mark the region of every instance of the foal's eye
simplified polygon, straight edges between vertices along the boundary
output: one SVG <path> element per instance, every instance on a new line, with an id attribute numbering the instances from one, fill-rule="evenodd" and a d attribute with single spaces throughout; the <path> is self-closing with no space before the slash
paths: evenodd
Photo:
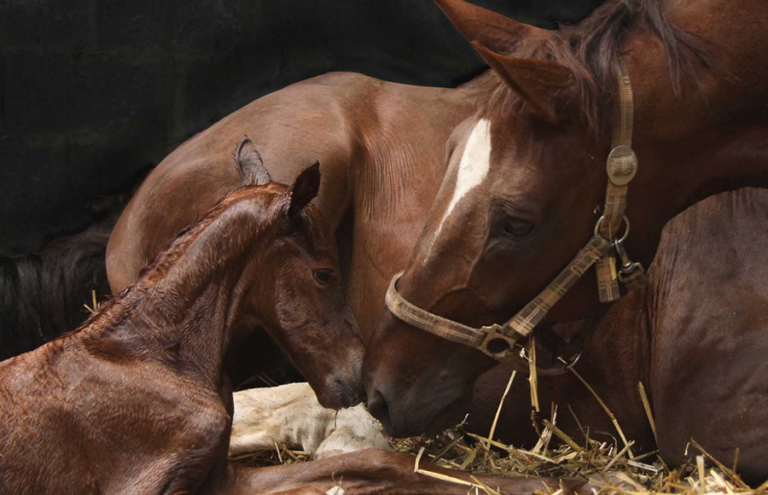
<path id="1" fill-rule="evenodd" d="M 327 269 L 317 269 L 319 270 L 314 270 L 313 275 L 317 283 L 324 285 L 328 284 L 331 280 L 334 271 Z"/>
<path id="2" fill-rule="evenodd" d="M 532 232 L 535 226 L 533 222 L 528 221 L 519 219 L 508 220 L 504 228 L 506 233 L 514 237 L 524 237 Z"/>

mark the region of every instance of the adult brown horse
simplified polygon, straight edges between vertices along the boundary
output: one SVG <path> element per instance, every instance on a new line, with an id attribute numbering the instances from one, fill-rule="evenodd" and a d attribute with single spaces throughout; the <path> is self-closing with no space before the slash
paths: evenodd
<path id="1" fill-rule="evenodd" d="M 646 266 L 654 256 L 664 224 L 687 206 L 711 194 L 745 184 L 768 185 L 768 153 L 764 145 L 768 136 L 768 4 L 761 1 L 728 2 L 716 0 L 694 2 L 609 0 L 579 26 L 551 32 L 527 26 L 460 0 L 437 0 L 450 19 L 495 71 L 477 101 L 477 113 L 451 136 L 449 168 L 413 254 L 397 286 L 400 296 L 421 312 L 444 317 L 440 322 L 451 330 L 506 322 L 539 294 L 591 239 L 601 235 L 599 206 L 605 203 L 607 178 L 604 164 L 611 148 L 611 123 L 632 121 L 625 110 L 618 110 L 619 68 L 625 65 L 634 95 L 634 145 L 640 165 L 632 182 L 626 214 L 633 224 L 625 249 Z M 475 379 L 495 364 L 493 359 L 472 347 L 458 344 L 404 323 L 390 313 L 366 348 L 366 381 L 369 408 L 393 434 L 402 435 L 437 429 L 456 421 L 466 409 Z M 585 276 L 557 303 L 536 331 L 543 332 L 553 324 L 601 314 L 594 277 Z M 537 302 L 561 295 L 561 287 L 550 288 Z M 705 342 L 686 342 L 703 353 Z M 724 395 L 726 383 L 712 384 Z M 671 363 L 654 363 L 655 371 Z"/>
<path id="2" fill-rule="evenodd" d="M 415 474 L 410 456 L 386 452 L 339 457 L 309 466 L 299 465 L 268 469 L 236 469 L 226 461 L 233 408 L 229 381 L 221 369 L 224 357 L 252 320 L 265 327 L 313 384 L 322 404 L 331 407 L 347 406 L 359 400 L 362 387 L 359 368 L 364 350 L 342 293 L 332 232 L 320 214 L 307 204 L 317 194 L 320 179 L 317 164 L 302 172 L 290 188 L 273 183 L 254 148 L 243 154 L 247 141 L 238 148 L 238 169 L 246 186 L 228 195 L 196 223 L 176 237 L 143 272 L 138 282 L 108 302 L 78 331 L 0 364 L 0 417 L 4 433 L 0 439 L 0 493 L 17 495 L 50 493 L 227 494 L 261 493 L 288 490 L 297 493 L 322 493 L 342 479 L 348 493 L 466 493 L 466 487 Z M 485 479 L 486 483 L 517 493 L 540 490 L 542 479 Z M 569 489 L 583 485 L 581 480 L 567 483 Z M 557 486 L 558 480 L 544 480 L 547 485 Z"/>

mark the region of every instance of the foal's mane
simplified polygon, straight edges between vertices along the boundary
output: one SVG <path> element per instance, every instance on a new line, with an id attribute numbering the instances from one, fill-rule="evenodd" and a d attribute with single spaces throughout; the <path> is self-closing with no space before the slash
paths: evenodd
<path id="1" fill-rule="evenodd" d="M 588 126 L 594 133 L 603 130 L 611 123 L 610 116 L 617 92 L 617 65 L 627 34 L 632 27 L 639 27 L 651 31 L 660 39 L 667 54 L 670 76 L 676 95 L 681 91 L 681 80 L 685 77 L 696 83 L 692 59 L 696 58 L 708 68 L 712 65 L 701 38 L 669 22 L 665 8 L 665 0 L 607 0 L 582 22 L 574 26 L 560 25 L 556 36 L 540 40 L 510 40 L 510 45 L 502 53 L 513 57 L 554 61 L 570 69 L 574 74 L 583 115 Z M 520 108 L 522 101 L 497 77 L 486 78 L 483 86 L 485 113 L 507 115 L 511 109 Z"/>
<path id="2" fill-rule="evenodd" d="M 165 247 L 140 272 L 137 283 L 128 287 L 113 297 L 105 301 L 79 328 L 63 334 L 52 342 L 77 334 L 88 328 L 98 329 L 118 324 L 123 320 L 129 317 L 132 312 L 137 311 L 141 301 L 147 294 L 135 297 L 147 287 L 151 288 L 156 282 L 164 278 L 172 267 L 182 258 L 197 238 L 202 234 L 225 213 L 238 203 L 263 197 L 266 203 L 271 202 L 278 190 L 279 184 L 270 184 L 265 186 L 246 186 L 229 193 L 199 219 L 188 226 L 168 241 Z M 251 231 L 225 232 L 221 234 L 229 242 L 238 242 L 237 237 L 249 237 L 255 234 Z M 257 190 L 269 189 L 276 190 L 270 195 L 261 195 Z M 268 215 L 276 213 L 274 209 L 265 208 L 263 213 Z M 265 222 L 270 221 L 265 217 Z"/>
<path id="3" fill-rule="evenodd" d="M 139 275 L 139 283 L 144 282 L 152 283 L 164 277 L 170 269 L 187 251 L 197 238 L 210 228 L 223 214 L 229 211 L 239 203 L 247 201 L 259 200 L 264 203 L 261 210 L 249 208 L 251 212 L 258 212 L 265 217 L 259 222 L 248 221 L 251 226 L 261 223 L 260 227 L 264 227 L 269 221 L 275 210 L 269 208 L 269 204 L 274 200 L 279 184 L 270 184 L 265 186 L 245 186 L 228 193 L 221 200 L 199 219 L 188 226 L 171 239 L 163 249 L 157 254 L 153 260 L 142 269 Z M 237 230 L 231 231 L 222 230 L 219 240 L 228 244 L 235 243 L 244 239 L 254 237 L 256 233 L 252 231 Z M 272 190 L 272 194 L 264 194 L 265 190 Z M 226 229 L 227 225 L 220 225 L 218 229 Z"/>

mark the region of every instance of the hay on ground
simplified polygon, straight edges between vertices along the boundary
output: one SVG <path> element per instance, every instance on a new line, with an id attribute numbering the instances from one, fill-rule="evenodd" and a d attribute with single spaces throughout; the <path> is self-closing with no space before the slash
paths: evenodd
<path id="1" fill-rule="evenodd" d="M 732 467 L 725 466 L 715 459 L 693 438 L 687 447 L 700 454 L 676 469 L 669 469 L 655 451 L 637 455 L 630 450 L 634 442 L 626 439 L 617 420 L 608 407 L 581 377 L 577 375 L 610 417 L 621 439 L 608 442 L 591 438 L 589 430 L 582 428 L 581 440 L 573 439 L 557 427 L 557 408 L 553 406 L 549 419 L 542 420 L 538 429 L 541 438 L 534 447 L 528 450 L 505 444 L 496 440 L 466 432 L 460 425 L 435 437 L 417 437 L 391 440 L 394 451 L 414 454 L 414 471 L 431 476 L 436 475 L 419 469 L 420 463 L 429 462 L 448 469 L 501 476 L 586 477 L 597 490 L 597 495 L 634 495 L 657 494 L 703 495 L 708 494 L 745 495 L 768 495 L 768 481 L 755 489 L 748 486 L 737 474 L 738 450 Z M 232 461 L 251 466 L 267 466 L 311 461 L 311 455 L 277 445 L 273 451 L 242 455 Z M 495 495 L 499 493 L 474 478 L 474 483 L 441 475 L 440 480 L 466 485 L 473 492 Z M 655 426 L 643 385 L 639 384 L 638 388 L 649 420 L 655 432 Z M 497 420 L 506 396 L 505 392 L 496 415 Z M 493 437 L 496 426 L 495 420 L 489 436 Z M 512 384 L 515 374 L 511 375 L 507 390 Z M 536 404 L 536 393 L 532 392 L 532 402 Z M 559 495 L 542 492 L 536 495 Z"/>

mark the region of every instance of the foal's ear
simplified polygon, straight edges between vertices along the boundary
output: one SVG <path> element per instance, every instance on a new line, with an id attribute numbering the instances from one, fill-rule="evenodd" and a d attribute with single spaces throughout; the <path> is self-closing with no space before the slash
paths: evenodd
<path id="1" fill-rule="evenodd" d="M 519 22 L 492 11 L 461 0 L 434 0 L 456 28 L 468 41 L 473 42 L 477 41 L 495 51 L 502 52 L 508 49 L 516 43 L 529 41 L 534 38 L 550 38 L 555 35 L 547 30 Z"/>
<path id="2" fill-rule="evenodd" d="M 265 167 L 260 155 L 249 138 L 245 137 L 239 144 L 235 153 L 235 160 L 237 169 L 244 186 L 260 186 L 272 182 L 271 176 Z"/>
<path id="3" fill-rule="evenodd" d="M 320 180 L 319 161 L 315 163 L 300 173 L 289 190 L 290 202 L 288 210 L 288 216 L 292 217 L 306 206 L 311 200 L 317 196 L 320 185 Z"/>
<path id="4" fill-rule="evenodd" d="M 556 125 L 560 122 L 560 118 L 566 101 L 570 98 L 575 79 L 573 72 L 566 67 L 558 63 L 545 60 L 525 59 L 510 57 L 492 51 L 480 42 L 475 41 L 471 44 L 499 77 L 528 104 L 533 114 L 546 121 Z"/>

